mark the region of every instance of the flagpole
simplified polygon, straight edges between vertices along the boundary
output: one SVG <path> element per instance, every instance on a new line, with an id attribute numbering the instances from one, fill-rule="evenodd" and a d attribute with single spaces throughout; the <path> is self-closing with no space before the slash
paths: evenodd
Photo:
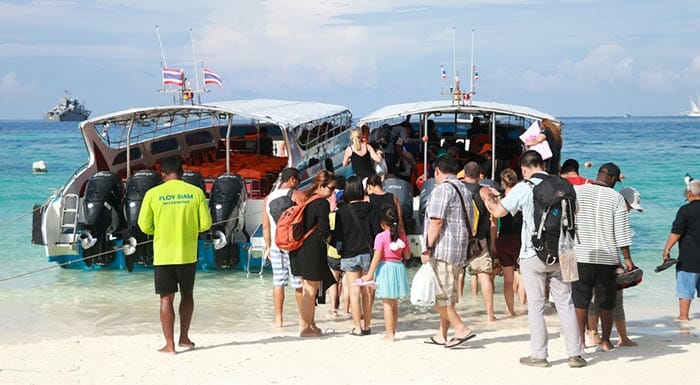
<path id="1" fill-rule="evenodd" d="M 162 61 L 164 68 L 168 68 L 167 63 L 164 52 L 164 50 L 159 32 L 158 25 L 155 25 L 155 28 L 159 45 L 161 53 L 162 59 Z"/>
<path id="2" fill-rule="evenodd" d="M 456 62 L 456 27 L 454 26 L 452 27 L 453 31 L 453 89 L 457 90 L 456 89 L 457 85 L 456 84 L 457 71 Z"/>
<path id="3" fill-rule="evenodd" d="M 195 88 L 198 92 L 200 89 L 200 87 L 198 79 L 198 71 L 197 62 L 194 44 L 193 32 L 191 28 L 190 29 L 190 34 L 192 50 L 194 67 L 195 75 L 195 80 L 196 88 Z"/>
<path id="4" fill-rule="evenodd" d="M 470 101 L 472 96 L 473 96 L 475 92 L 474 88 L 475 84 L 474 79 L 475 75 L 474 66 L 474 45 L 475 29 L 472 29 L 471 44 L 471 50 L 470 69 L 471 73 L 470 82 Z"/>

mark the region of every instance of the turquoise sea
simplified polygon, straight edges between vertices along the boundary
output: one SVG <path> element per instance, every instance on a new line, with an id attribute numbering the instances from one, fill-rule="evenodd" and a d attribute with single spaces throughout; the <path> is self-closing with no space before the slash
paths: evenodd
<path id="1" fill-rule="evenodd" d="M 151 272 L 94 271 L 53 268 L 45 256 L 43 247 L 31 244 L 31 212 L 34 204 L 40 204 L 68 179 L 88 158 L 76 122 L 0 121 L 0 170 L 4 174 L 0 180 L 0 303 L 3 315 L 0 338 L 4 342 L 25 341 L 77 334 L 88 335 L 158 333 L 158 298 L 154 293 Z M 635 234 L 632 250 L 633 261 L 645 271 L 642 285 L 625 290 L 625 305 L 629 327 L 635 332 L 635 324 L 640 329 L 657 321 L 668 321 L 678 315 L 674 292 L 674 276 L 672 270 L 657 274 L 652 269 L 661 262 L 661 252 L 677 208 L 684 203 L 683 178 L 686 172 L 700 179 L 700 119 L 680 117 L 588 117 L 584 118 L 564 118 L 564 143 L 562 159 L 575 158 L 581 163 L 592 162 L 594 167 L 581 170 L 582 175 L 593 179 L 599 165 L 612 160 L 620 167 L 626 179 L 617 187 L 632 186 L 641 192 L 644 213 L 631 212 L 631 221 Z M 192 330 L 212 332 L 259 328 L 272 322 L 271 274 L 245 276 L 245 272 L 199 272 L 195 289 L 196 307 Z M 401 317 L 418 317 L 426 311 L 413 307 L 407 302 L 402 304 Z M 502 281 L 497 279 L 496 316 L 503 316 Z M 33 174 L 31 167 L 35 160 L 45 160 L 49 171 L 45 174 Z M 292 296 L 288 291 L 285 315 L 288 320 L 295 320 Z M 482 305 L 480 299 L 465 298 L 467 303 L 463 311 L 470 312 Z M 46 270 L 14 280 L 3 280 L 8 277 L 45 268 Z M 697 318 L 700 314 L 699 305 L 694 304 L 691 310 Z"/>

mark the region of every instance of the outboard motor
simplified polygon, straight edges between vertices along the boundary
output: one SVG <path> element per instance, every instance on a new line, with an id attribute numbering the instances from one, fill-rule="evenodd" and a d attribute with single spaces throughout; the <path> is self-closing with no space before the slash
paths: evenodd
<path id="1" fill-rule="evenodd" d="M 149 265 L 153 265 L 153 246 L 151 242 L 140 244 L 150 239 L 150 237 L 142 232 L 138 226 L 138 217 L 146 192 L 153 187 L 159 185 L 162 181 L 160 173 L 150 170 L 142 170 L 137 172 L 127 180 L 124 205 L 124 214 L 126 221 L 126 228 L 123 235 L 124 242 L 124 246 L 123 250 L 125 258 L 126 267 L 129 272 L 133 271 L 134 264 Z"/>
<path id="2" fill-rule="evenodd" d="M 422 187 L 420 192 L 419 209 L 419 220 L 423 220 L 425 216 L 426 207 L 428 202 L 429 197 L 433 190 L 435 186 L 435 178 L 428 178 L 424 183 Z"/>
<path id="3" fill-rule="evenodd" d="M 206 187 L 205 180 L 199 172 L 190 170 L 187 170 L 183 172 L 182 180 L 188 183 L 200 187 L 206 194 Z"/>
<path id="4" fill-rule="evenodd" d="M 415 221 L 413 215 L 413 198 L 412 187 L 410 183 L 400 178 L 393 177 L 386 179 L 383 183 L 383 187 L 384 191 L 391 193 L 396 196 L 401 206 L 402 219 L 407 234 L 411 234 L 415 229 Z"/>
<path id="5" fill-rule="evenodd" d="M 214 181 L 210 195 L 209 206 L 213 224 L 210 231 L 211 237 L 215 244 L 214 257 L 218 269 L 228 269 L 236 265 L 240 259 L 239 249 L 234 242 L 234 234 L 242 230 L 244 225 L 243 217 L 245 210 L 246 197 L 245 180 L 237 174 L 222 174 Z"/>
<path id="6" fill-rule="evenodd" d="M 114 252 L 91 258 L 91 256 L 112 250 L 114 249 L 113 235 L 118 229 L 123 228 L 124 223 L 121 206 L 122 200 L 122 191 L 121 182 L 115 173 L 105 171 L 100 171 L 91 177 L 86 186 L 83 203 L 83 210 L 85 221 L 83 225 L 83 231 L 80 236 L 86 266 L 90 266 L 94 263 L 100 265 L 110 265 L 114 260 L 115 256 Z"/>

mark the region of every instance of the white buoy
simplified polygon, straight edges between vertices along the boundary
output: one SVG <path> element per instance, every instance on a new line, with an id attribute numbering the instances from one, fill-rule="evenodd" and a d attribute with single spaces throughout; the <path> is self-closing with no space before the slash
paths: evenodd
<path id="1" fill-rule="evenodd" d="M 47 172 L 47 168 L 46 163 L 42 160 L 37 161 L 33 162 L 32 168 L 34 173 L 45 173 Z"/>

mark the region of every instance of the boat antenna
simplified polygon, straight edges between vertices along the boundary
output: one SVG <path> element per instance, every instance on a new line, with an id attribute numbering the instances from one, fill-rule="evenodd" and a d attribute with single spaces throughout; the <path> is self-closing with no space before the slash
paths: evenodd
<path id="1" fill-rule="evenodd" d="M 471 40 L 471 54 L 470 63 L 471 73 L 470 80 L 469 103 L 471 103 L 471 101 L 476 92 L 475 89 L 475 82 L 477 74 L 476 69 L 474 65 L 474 45 L 475 33 L 475 29 L 472 29 Z"/>
<path id="2" fill-rule="evenodd" d="M 193 33 L 192 28 L 190 28 L 190 34 L 192 50 L 193 60 L 194 64 L 195 82 L 196 88 L 194 88 L 198 91 L 200 90 L 200 86 L 198 78 L 198 71 L 196 55 L 195 51 Z M 201 99 L 200 102 L 201 104 Z"/>
<path id="3" fill-rule="evenodd" d="M 167 62 L 165 57 L 164 50 L 159 32 L 159 30 L 158 25 L 155 25 L 155 28 L 158 41 L 161 53 L 162 60 L 162 64 L 164 68 L 168 68 L 167 66 Z"/>
<path id="4" fill-rule="evenodd" d="M 453 83 L 453 89 L 456 89 L 458 87 L 456 83 L 458 78 L 458 71 L 456 65 L 456 27 L 454 26 L 452 27 L 453 33 L 453 78 L 455 83 Z"/>

